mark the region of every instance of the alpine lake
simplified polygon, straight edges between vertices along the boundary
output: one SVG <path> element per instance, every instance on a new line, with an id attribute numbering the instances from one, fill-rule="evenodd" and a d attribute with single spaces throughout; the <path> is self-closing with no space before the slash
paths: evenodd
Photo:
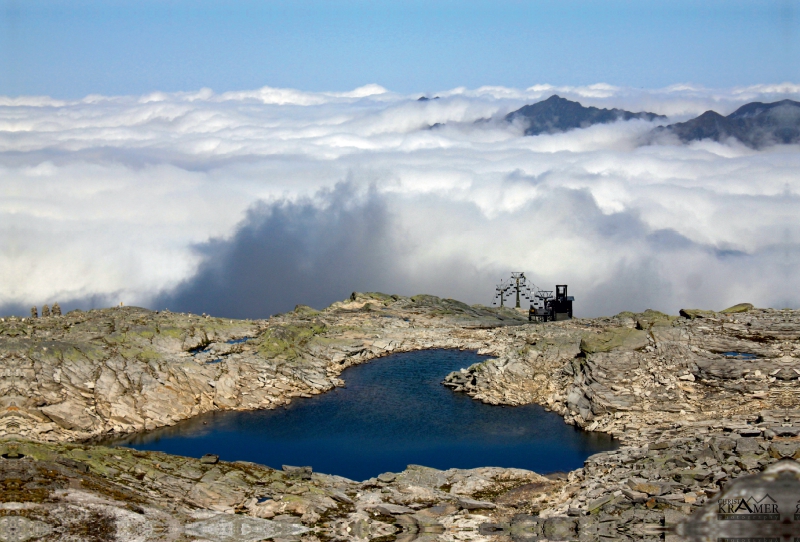
<path id="1" fill-rule="evenodd" d="M 618 447 L 609 435 L 586 432 L 565 424 L 561 417 L 537 405 L 513 407 L 487 405 L 446 387 L 441 383 L 447 374 L 486 359 L 472 351 L 444 350 L 423 350 L 392 355 L 346 369 L 341 376 L 346 386 L 309 398 L 297 398 L 287 406 L 271 410 L 212 412 L 166 427 L 101 443 L 193 457 L 212 453 L 227 461 L 250 461 L 278 468 L 283 465 L 310 466 L 316 471 L 364 481 L 381 473 L 402 471 L 410 463 L 441 469 L 491 466 L 523 468 L 544 474 L 580 468 L 587 456 Z"/>

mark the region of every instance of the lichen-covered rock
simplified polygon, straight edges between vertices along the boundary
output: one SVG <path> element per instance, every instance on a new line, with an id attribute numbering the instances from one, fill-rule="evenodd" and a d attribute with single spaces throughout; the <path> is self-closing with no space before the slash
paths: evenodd
<path id="1" fill-rule="evenodd" d="M 698 309 L 681 309 L 679 312 L 680 316 L 691 319 L 702 318 L 712 318 L 717 314 L 713 311 Z"/>
<path id="2" fill-rule="evenodd" d="M 721 313 L 726 314 L 731 314 L 736 313 L 747 312 L 755 308 L 752 304 L 748 303 L 740 303 L 722 310 Z"/>
<path id="3" fill-rule="evenodd" d="M 635 350 L 646 347 L 648 343 L 648 333 L 642 330 L 620 327 L 618 328 L 613 328 L 598 334 L 590 334 L 583 337 L 580 344 L 581 351 L 587 354 L 591 354 L 603 352 L 608 352 L 612 350 Z"/>

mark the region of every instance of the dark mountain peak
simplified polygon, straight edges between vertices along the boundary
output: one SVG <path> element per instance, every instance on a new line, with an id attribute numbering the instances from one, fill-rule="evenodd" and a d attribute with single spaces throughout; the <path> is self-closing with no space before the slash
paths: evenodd
<path id="1" fill-rule="evenodd" d="M 785 99 L 780 101 L 771 103 L 755 102 L 749 103 L 739 108 L 727 117 L 731 119 L 748 118 L 755 117 L 772 112 L 773 109 L 786 107 L 787 108 L 796 108 L 800 109 L 800 102 L 794 101 L 789 99 Z"/>
<path id="2" fill-rule="evenodd" d="M 697 140 L 716 137 L 716 134 L 729 133 L 731 129 L 730 122 L 727 118 L 710 109 L 694 119 L 685 123 L 674 124 L 667 127 L 657 129 L 669 130 L 675 132 L 682 141 Z"/>
<path id="3" fill-rule="evenodd" d="M 687 142 L 708 139 L 719 141 L 735 138 L 749 147 L 756 149 L 775 144 L 783 144 L 800 143 L 800 102 L 786 99 L 771 103 L 753 102 L 742 106 L 728 116 L 723 116 L 713 111 L 708 111 L 697 117 L 686 122 L 673 124 L 661 129 L 676 134 L 681 141 Z"/>
<path id="4" fill-rule="evenodd" d="M 726 118 L 720 114 L 712 110 L 708 110 L 700 115 L 695 119 L 704 119 L 705 122 L 712 121 L 716 121 Z"/>
<path id="5" fill-rule="evenodd" d="M 634 113 L 618 109 L 602 109 L 591 106 L 586 108 L 578 102 L 569 100 L 554 94 L 545 100 L 525 106 L 505 116 L 505 120 L 509 122 L 523 122 L 526 126 L 525 135 L 538 135 L 544 133 L 556 133 L 578 128 L 583 128 L 596 124 L 602 124 L 622 120 L 641 119 L 650 121 L 665 117 L 653 113 L 645 112 Z"/>
<path id="6" fill-rule="evenodd" d="M 542 104 L 558 104 L 556 103 L 565 104 L 572 104 L 581 106 L 579 102 L 576 102 L 563 98 L 556 94 L 555 94 L 550 97 L 539 103 Z"/>

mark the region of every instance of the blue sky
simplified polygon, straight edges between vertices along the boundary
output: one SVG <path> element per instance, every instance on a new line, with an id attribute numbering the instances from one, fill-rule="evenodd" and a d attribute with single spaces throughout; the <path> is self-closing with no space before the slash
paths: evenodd
<path id="1" fill-rule="evenodd" d="M 347 90 L 373 82 L 399 92 L 424 92 L 464 86 L 498 85 L 522 88 L 539 83 L 582 85 L 600 82 L 632 87 L 656 88 L 678 83 L 692 83 L 714 88 L 800 80 L 800 0 L 754 1 L 555 1 L 529 2 L 502 0 L 420 1 L 263 0 L 259 1 L 114 0 L 84 1 L 0 0 L 0 95 L 46 95 L 71 99 L 94 93 L 110 95 L 211 88 L 217 92 L 271 86 L 313 90 Z"/>

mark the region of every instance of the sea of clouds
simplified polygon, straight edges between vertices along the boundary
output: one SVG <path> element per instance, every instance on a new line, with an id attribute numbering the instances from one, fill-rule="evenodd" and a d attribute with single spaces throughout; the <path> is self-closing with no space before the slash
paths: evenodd
<path id="1" fill-rule="evenodd" d="M 720 90 L 678 86 L 653 91 L 607 86 L 455 89 L 417 100 L 422 94 L 400 95 L 372 84 L 346 93 L 318 93 L 273 88 L 217 94 L 209 90 L 62 101 L 45 97 L 0 97 L 0 313 L 25 314 L 30 306 L 58 301 L 66 308 L 124 304 L 243 317 L 265 317 L 305 303 L 320 308 L 357 290 L 405 294 L 427 293 L 490 305 L 497 281 L 521 270 L 540 288 L 569 283 L 578 315 L 591 316 L 649 308 L 675 313 L 682 307 L 720 308 L 744 301 L 780 308 L 800 306 L 800 204 L 800 146 L 778 146 L 755 152 L 734 141 L 682 144 L 665 138 L 649 145 L 647 135 L 657 124 L 638 120 L 591 127 L 555 135 L 523 136 L 524 127 L 501 121 L 504 114 L 555 94 L 590 105 L 669 115 L 669 122 L 683 121 L 710 109 L 727 114 L 746 102 L 800 97 L 800 85 L 787 84 Z"/>

